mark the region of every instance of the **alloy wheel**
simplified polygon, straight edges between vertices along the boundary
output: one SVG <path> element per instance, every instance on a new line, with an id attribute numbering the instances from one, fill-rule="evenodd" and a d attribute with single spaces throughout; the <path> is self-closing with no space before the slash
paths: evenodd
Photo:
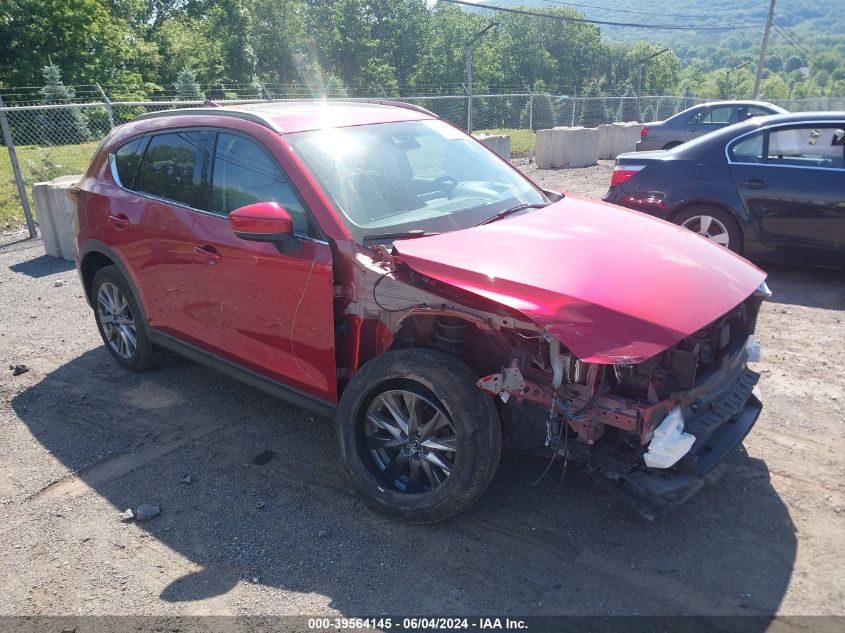
<path id="1" fill-rule="evenodd" d="M 693 231 L 722 246 L 729 247 L 730 237 L 728 230 L 724 223 L 717 218 L 709 215 L 696 215 L 689 218 L 682 223 L 683 227 Z"/>
<path id="2" fill-rule="evenodd" d="M 100 285 L 97 294 L 97 304 L 98 316 L 106 338 L 113 351 L 122 358 L 129 359 L 133 357 L 137 348 L 137 331 L 133 315 L 127 299 L 116 285 L 110 282 L 105 282 Z"/>
<path id="3" fill-rule="evenodd" d="M 451 421 L 439 403 L 412 391 L 400 389 L 383 392 L 375 397 L 369 405 L 364 422 L 364 438 L 366 446 L 376 467 L 393 487 L 401 492 L 415 494 L 432 491 L 442 485 L 449 476 L 455 459 L 457 447 L 457 437 Z"/>

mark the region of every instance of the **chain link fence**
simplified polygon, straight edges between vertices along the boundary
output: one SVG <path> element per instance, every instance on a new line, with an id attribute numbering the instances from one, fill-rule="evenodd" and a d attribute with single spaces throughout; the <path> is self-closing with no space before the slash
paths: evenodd
<path id="1" fill-rule="evenodd" d="M 148 112 L 203 105 L 203 101 L 157 100 L 110 100 L 102 87 L 96 86 L 100 99 L 85 103 L 35 104 L 23 93 L 4 94 L 0 99 L 0 120 L 3 144 L 8 148 L 9 161 L 0 156 L 0 220 L 17 216 L 22 208 L 31 236 L 36 236 L 29 193 L 33 184 L 65 175 L 82 173 L 87 167 L 98 145 L 111 129 Z M 468 95 L 462 94 L 405 96 L 392 99 L 423 107 L 460 128 L 476 134 L 508 134 L 511 138 L 512 156 L 517 157 L 531 156 L 535 146 L 535 131 L 560 126 L 592 127 L 613 122 L 661 120 L 707 100 L 688 96 L 616 96 L 582 97 L 524 92 L 520 93 Z M 279 92 L 287 87 L 257 84 L 246 87 L 217 86 L 203 89 L 203 97 L 214 97 L 221 106 L 307 97 L 290 90 L 282 97 Z M 782 101 L 775 102 L 791 111 L 845 109 L 845 97 Z M 139 93 L 130 89 L 111 89 L 110 93 L 131 97 Z M 95 94 L 89 90 L 83 96 L 90 99 Z M 383 93 L 370 98 L 386 98 Z M 81 91 L 76 87 L 77 101 Z M 11 96 L 10 103 L 3 102 Z"/>

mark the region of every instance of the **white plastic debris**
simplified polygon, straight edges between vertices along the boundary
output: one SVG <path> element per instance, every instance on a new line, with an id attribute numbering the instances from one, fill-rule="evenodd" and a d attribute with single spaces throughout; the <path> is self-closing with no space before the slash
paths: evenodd
<path id="1" fill-rule="evenodd" d="M 676 407 L 669 413 L 654 431 L 653 438 L 649 445 L 649 449 L 644 455 L 644 461 L 649 468 L 668 468 L 672 466 L 688 453 L 695 441 L 695 436 L 684 432 L 684 420 L 682 411 L 680 407 Z"/>

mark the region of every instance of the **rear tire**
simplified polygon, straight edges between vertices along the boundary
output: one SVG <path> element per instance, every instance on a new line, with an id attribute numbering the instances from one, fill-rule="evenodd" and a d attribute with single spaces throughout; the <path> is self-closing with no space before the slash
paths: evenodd
<path id="1" fill-rule="evenodd" d="M 672 149 L 682 144 L 682 142 L 678 141 L 673 141 L 664 145 L 662 149 L 667 150 Z"/>
<path id="2" fill-rule="evenodd" d="M 484 394 L 475 386 L 476 378 L 464 362 L 445 353 L 426 349 L 405 349 L 386 353 L 368 362 L 352 379 L 342 395 L 336 415 L 337 442 L 341 457 L 358 492 L 370 507 L 389 516 L 417 523 L 435 523 L 462 513 L 478 499 L 488 486 L 497 468 L 501 447 L 501 433 L 498 415 L 491 397 Z"/>
<path id="3" fill-rule="evenodd" d="M 147 330 L 138 302 L 128 282 L 116 266 L 112 265 L 99 269 L 93 277 L 91 294 L 97 326 L 106 348 L 121 365 L 133 371 L 141 371 L 149 368 L 158 363 L 158 356 L 148 337 Z"/>
<path id="4" fill-rule="evenodd" d="M 724 209 L 713 205 L 695 205 L 681 211 L 673 218 L 673 222 L 691 230 L 737 253 L 742 253 L 742 232 L 739 224 L 732 214 Z"/>

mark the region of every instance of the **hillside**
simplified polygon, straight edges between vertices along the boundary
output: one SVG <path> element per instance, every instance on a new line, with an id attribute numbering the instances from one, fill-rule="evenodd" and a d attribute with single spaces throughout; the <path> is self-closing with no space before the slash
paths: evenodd
<path id="1" fill-rule="evenodd" d="M 481 0 L 477 6 L 491 5 L 512 8 L 523 7 L 534 9 L 571 8 L 590 20 L 639 24 L 713 27 L 729 25 L 731 29 L 665 30 L 649 26 L 633 27 L 599 25 L 602 37 L 613 42 L 628 44 L 645 41 L 653 45 L 668 47 L 674 52 L 687 72 L 688 84 L 699 86 L 708 82 L 711 90 L 724 80 L 726 70 L 742 66 L 743 70 L 735 74 L 736 89 L 729 94 L 746 94 L 750 90 L 770 0 L 751 0 L 739 3 L 734 0 L 670 0 L 649 4 L 636 0 L 574 0 L 570 3 L 559 0 Z M 842 15 L 843 2 L 822 3 L 815 0 L 778 0 L 764 77 L 771 77 L 767 91 L 774 97 L 797 96 L 841 93 L 845 88 L 845 22 Z M 713 73 L 722 73 L 722 80 L 714 80 Z"/>
<path id="2" fill-rule="evenodd" d="M 480 0 L 479 6 L 486 4 L 505 7 L 549 8 L 567 6 L 581 12 L 586 18 L 605 21 L 686 26 L 691 25 L 748 25 L 747 30 L 721 31 L 694 31 L 694 37 L 706 39 L 712 43 L 714 32 L 719 39 L 730 33 L 760 38 L 769 6 L 769 0 L 755 0 L 739 3 L 734 0 L 664 0 L 660 3 L 646 4 L 639 0 L 576 0 L 569 2 L 554 0 Z M 776 24 L 791 33 L 809 36 L 845 35 L 845 20 L 842 15 L 842 5 L 835 2 L 821 3 L 814 0 L 779 0 L 776 9 Z M 600 26 L 602 34 L 612 40 L 627 41 L 644 39 L 669 43 L 678 43 L 679 32 L 609 26 Z M 687 39 L 689 33 L 685 32 L 683 39 Z"/>

